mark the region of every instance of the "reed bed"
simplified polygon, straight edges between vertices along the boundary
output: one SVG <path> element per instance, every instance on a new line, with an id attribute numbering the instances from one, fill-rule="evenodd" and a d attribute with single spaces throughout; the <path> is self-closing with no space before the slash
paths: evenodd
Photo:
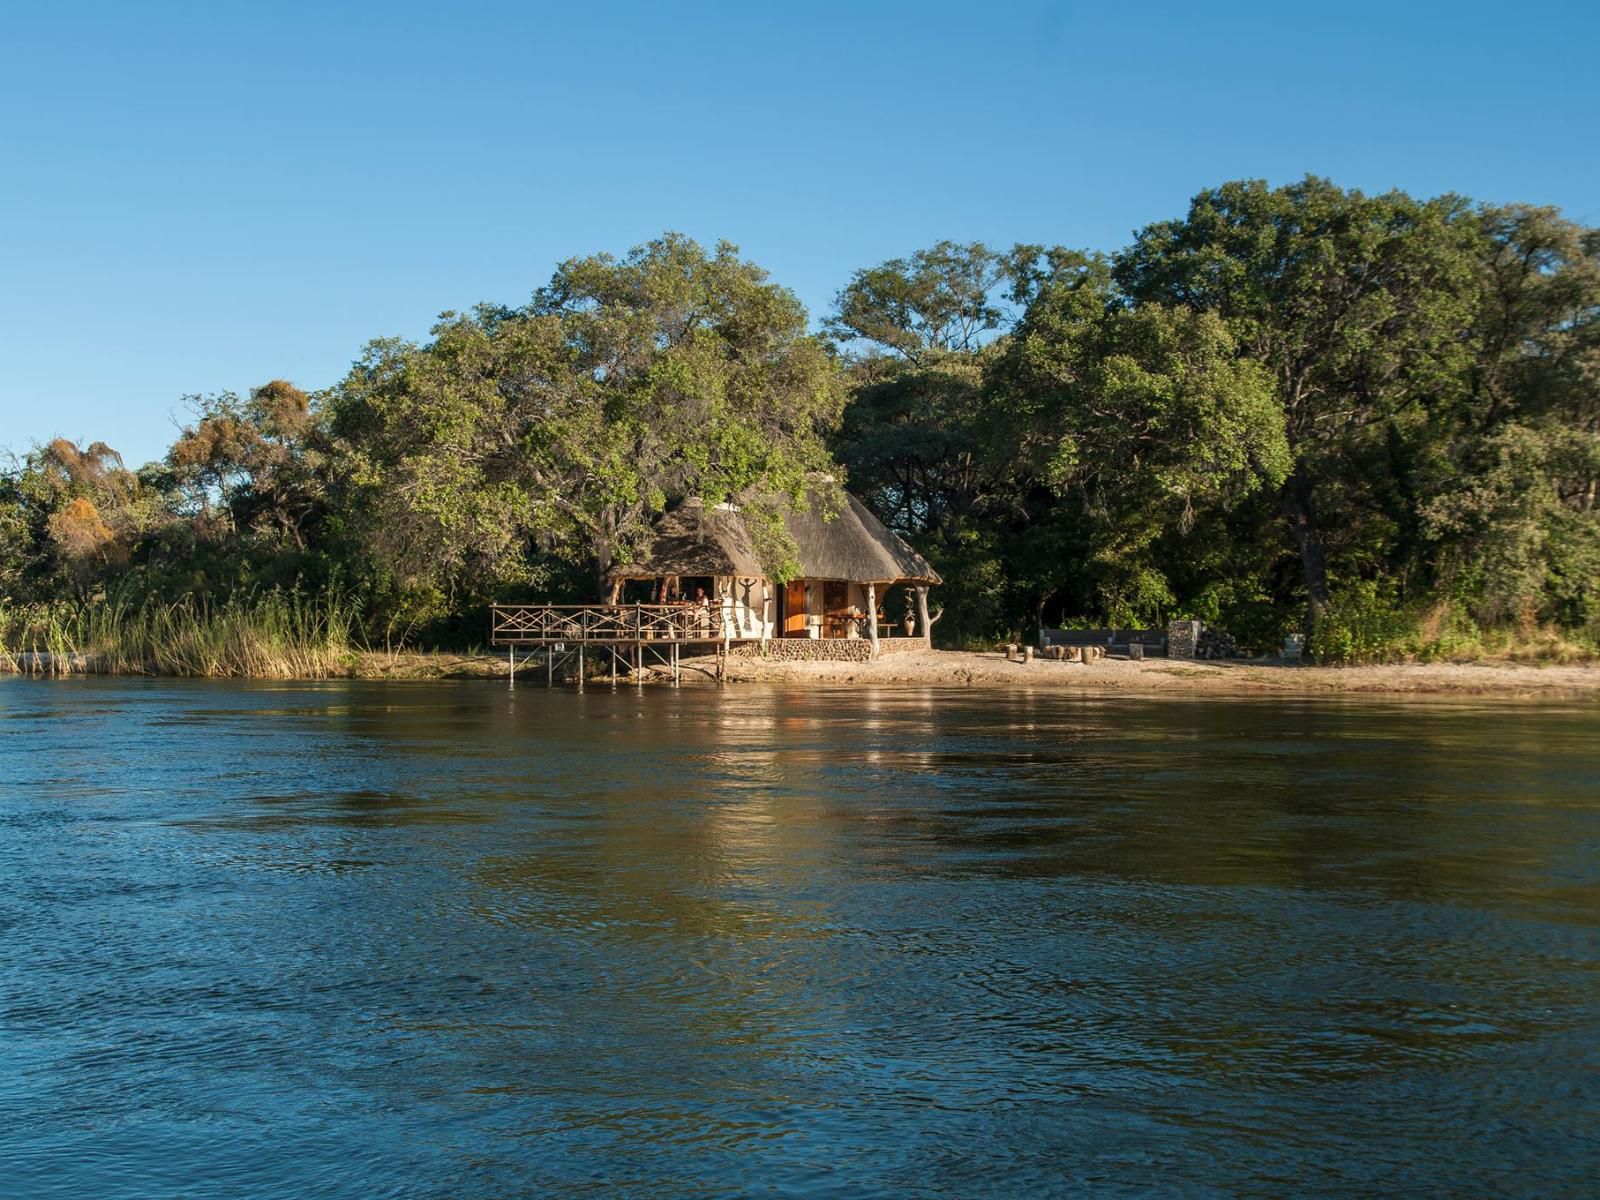
<path id="1" fill-rule="evenodd" d="M 334 593 L 313 599 L 275 592 L 228 600 L 218 606 L 191 599 L 169 604 L 112 597 L 82 605 L 59 603 L 0 608 L 0 669 L 37 674 L 155 674 L 176 676 L 296 679 L 337 677 L 350 674 L 354 663 L 356 619 L 354 608 Z"/>

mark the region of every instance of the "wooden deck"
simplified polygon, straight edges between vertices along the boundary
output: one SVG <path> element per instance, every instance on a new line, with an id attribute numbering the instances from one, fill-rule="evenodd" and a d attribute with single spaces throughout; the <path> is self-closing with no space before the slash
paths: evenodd
<path id="1" fill-rule="evenodd" d="M 507 648 L 511 683 L 515 683 L 520 649 L 524 666 L 537 669 L 537 660 L 542 657 L 547 684 L 554 684 L 558 670 L 565 676 L 573 666 L 580 691 L 585 680 L 585 659 L 597 660 L 615 684 L 620 667 L 641 682 L 648 667 L 663 667 L 675 683 L 682 677 L 684 648 L 688 647 L 692 661 L 701 662 L 714 653 L 714 675 L 719 681 L 726 677 L 728 653 L 734 645 L 764 640 L 738 629 L 733 612 L 725 607 L 684 604 L 587 605 L 491 604 L 490 645 Z M 821 640 L 864 645 L 860 618 L 830 615 L 822 626 L 830 635 Z M 881 646 L 927 646 L 927 638 L 893 636 L 886 628 L 880 635 Z M 771 644 L 816 643 L 816 639 L 773 638 Z"/>
<path id="2" fill-rule="evenodd" d="M 733 630 L 733 623 L 720 609 L 689 605 L 491 605 L 491 644 L 498 646 L 537 646 L 710 645 L 757 640 Z"/>

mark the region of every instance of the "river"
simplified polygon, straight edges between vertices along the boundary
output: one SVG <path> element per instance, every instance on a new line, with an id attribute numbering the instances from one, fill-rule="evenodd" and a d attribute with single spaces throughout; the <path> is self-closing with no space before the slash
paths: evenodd
<path id="1" fill-rule="evenodd" d="M 1592 1196 L 1600 1166 L 1600 706 L 1307 700 L 1152 700 L 994 692 L 694 687 L 573 691 L 488 683 L 304 685 L 0 678 L 0 1193 L 7 1197 L 381 1197 Z"/>

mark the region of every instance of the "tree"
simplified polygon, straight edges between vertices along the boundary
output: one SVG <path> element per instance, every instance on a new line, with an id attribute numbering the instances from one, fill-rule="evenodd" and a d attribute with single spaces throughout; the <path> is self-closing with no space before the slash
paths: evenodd
<path id="1" fill-rule="evenodd" d="M 838 296 L 826 326 L 844 351 L 851 397 L 833 450 L 848 472 L 850 486 L 884 522 L 912 540 L 946 577 L 943 636 L 958 642 L 989 637 L 1012 624 L 1016 588 L 1005 545 L 1021 519 L 1013 498 L 997 494 L 990 453 L 984 372 L 1030 297 L 1050 279 L 1085 273 L 1105 275 L 1105 264 L 1092 255 L 1023 244 L 1001 252 L 982 244 L 945 242 L 856 272 Z"/>
<path id="2" fill-rule="evenodd" d="M 232 393 L 190 398 L 198 419 L 183 431 L 166 456 L 175 487 L 184 495 L 191 510 L 207 521 L 215 513 L 233 533 L 248 532 L 269 541 L 286 540 L 302 551 L 306 546 L 306 526 L 321 509 L 324 489 L 319 473 L 321 454 L 315 443 L 319 422 L 306 393 L 285 380 L 275 380 L 253 390 L 243 402 Z"/>
<path id="3" fill-rule="evenodd" d="M 807 326 L 803 305 L 725 242 L 709 252 L 681 235 L 669 234 L 618 259 L 603 255 L 566 261 L 524 309 L 481 307 L 470 315 L 445 314 L 428 345 L 378 342 L 329 398 L 331 427 L 352 503 L 370 545 L 414 586 L 433 587 L 447 601 L 534 579 L 542 561 L 580 565 L 595 578 L 647 548 L 653 519 L 676 497 L 742 501 L 776 574 L 783 574 L 786 550 L 779 509 L 801 501 L 812 478 L 832 465 L 822 437 L 837 423 L 843 396 L 835 363 Z"/>
<path id="4" fill-rule="evenodd" d="M 11 558 L 18 585 L 30 576 L 41 600 L 61 591 L 85 601 L 128 563 L 131 549 L 157 519 L 156 506 L 113 448 L 98 441 L 84 448 L 66 439 L 57 439 L 27 454 L 8 485 L 10 511 L 7 523 L 22 533 L 30 547 Z"/>
<path id="5" fill-rule="evenodd" d="M 1455 196 L 1420 202 L 1397 191 L 1373 198 L 1309 177 L 1276 190 L 1259 181 L 1229 183 L 1196 196 L 1185 219 L 1151 225 L 1116 260 L 1116 277 L 1133 299 L 1217 314 L 1228 322 L 1241 349 L 1272 372 L 1294 464 L 1279 493 L 1300 560 L 1310 622 L 1314 624 L 1330 600 L 1330 573 L 1321 508 L 1350 477 L 1353 457 L 1368 449 L 1371 431 L 1412 419 L 1419 407 L 1448 403 L 1461 389 L 1472 361 L 1469 341 L 1482 235 L 1469 205 Z"/>
<path id="6" fill-rule="evenodd" d="M 35 572 L 37 559 L 37 539 L 31 524 L 29 507 L 23 485 L 21 463 L 9 458 L 8 464 L 0 474 L 0 604 L 21 601 L 25 596 L 30 575 Z"/>
<path id="7" fill-rule="evenodd" d="M 1151 619 L 1176 599 L 1168 583 L 1170 544 L 1165 555 L 1154 551 L 1163 534 L 1188 534 L 1200 513 L 1230 508 L 1259 488 L 1281 486 L 1290 464 L 1283 415 L 1264 367 L 1240 358 L 1226 324 L 1214 314 L 1121 302 L 1101 278 L 1059 279 L 1039 292 L 990 373 L 991 422 L 1009 450 L 1013 478 L 1024 492 L 1042 483 L 1067 502 L 1041 520 L 1036 518 L 1018 574 L 1032 582 L 1036 614 L 1075 576 L 1094 583 L 1093 603 L 1115 623 Z"/>
<path id="8" fill-rule="evenodd" d="M 1481 218 L 1487 240 L 1479 304 L 1473 331 L 1475 352 L 1469 389 L 1460 403 L 1435 414 L 1429 494 L 1420 507 L 1423 531 L 1434 547 L 1442 585 L 1486 623 L 1546 616 L 1570 627 L 1600 618 L 1600 341 L 1600 232 L 1566 220 L 1552 209 L 1511 206 L 1485 209 Z"/>
<path id="9" fill-rule="evenodd" d="M 1022 304 L 1049 280 L 1104 276 L 1106 268 L 1097 256 L 1021 244 L 1002 254 L 978 243 L 962 246 L 946 240 L 929 249 L 856 272 L 836 300 L 827 328 L 849 348 L 851 399 L 835 446 L 855 489 L 887 524 L 912 537 L 954 541 L 960 528 L 983 503 L 987 484 L 983 461 L 983 430 L 987 417 L 982 400 L 984 365 L 997 338 L 1009 331 Z"/>

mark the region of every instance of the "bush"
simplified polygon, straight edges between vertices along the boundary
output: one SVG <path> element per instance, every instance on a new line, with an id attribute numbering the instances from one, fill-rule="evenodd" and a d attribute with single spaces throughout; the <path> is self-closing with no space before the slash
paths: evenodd
<path id="1" fill-rule="evenodd" d="M 1391 588 L 1381 587 L 1376 581 L 1355 581 L 1342 585 L 1334 591 L 1329 606 L 1316 625 L 1309 642 L 1310 652 L 1318 663 L 1343 664 L 1388 661 L 1411 656 L 1417 643 L 1417 620 L 1394 597 Z"/>
<path id="2" fill-rule="evenodd" d="M 1458 599 L 1430 597 L 1410 605 L 1401 604 L 1390 589 L 1374 582 L 1362 581 L 1339 587 L 1309 646 L 1319 664 L 1350 664 L 1414 660 L 1428 662 L 1494 659 L 1534 663 L 1564 663 L 1590 660 L 1600 655 L 1600 623 L 1581 629 L 1563 629 L 1526 620 L 1483 628 L 1471 617 L 1468 604 Z"/>

